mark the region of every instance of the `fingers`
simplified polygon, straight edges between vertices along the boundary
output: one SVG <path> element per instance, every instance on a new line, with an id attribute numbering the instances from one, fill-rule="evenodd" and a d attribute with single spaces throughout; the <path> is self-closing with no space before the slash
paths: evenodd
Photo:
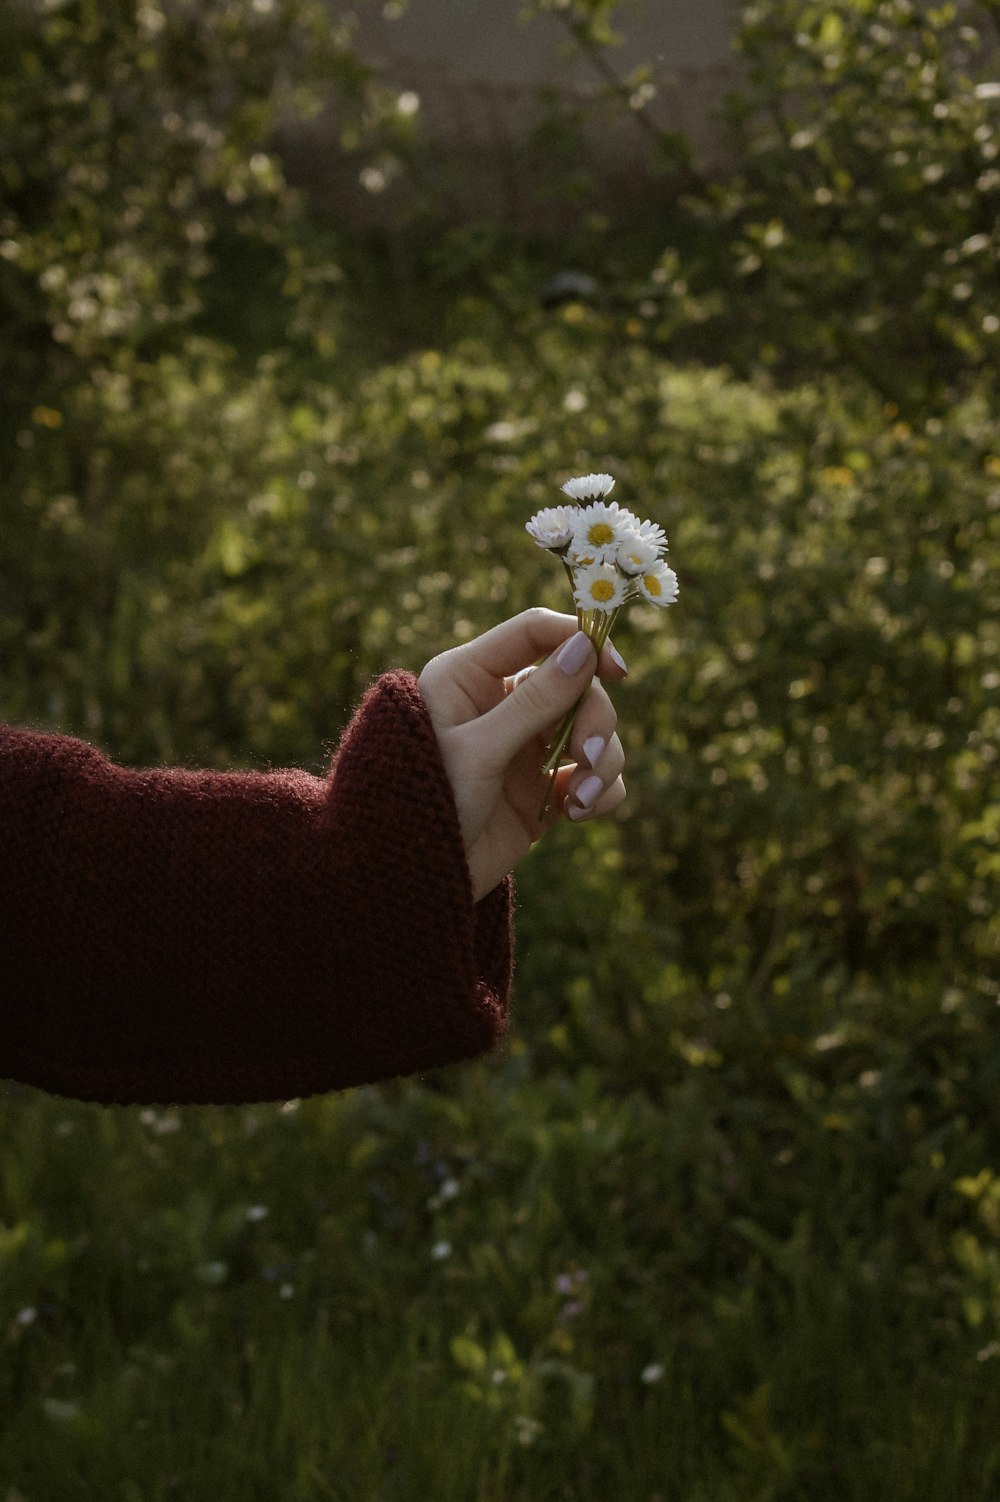
<path id="1" fill-rule="evenodd" d="M 595 814 L 610 812 L 624 800 L 625 792 L 622 776 L 625 760 L 622 744 L 616 733 L 617 717 L 613 706 L 602 685 L 594 683 L 578 712 L 568 751 L 577 764 L 567 783 L 569 817 L 576 820 Z"/>
<path id="2" fill-rule="evenodd" d="M 548 655 L 576 632 L 577 624 L 576 617 L 535 607 L 505 621 L 469 642 L 453 650 L 449 655 L 482 668 L 498 678 L 506 677 Z"/>
<path id="3" fill-rule="evenodd" d="M 473 665 L 499 678 L 511 676 L 553 652 L 577 632 L 577 617 L 537 607 L 523 612 L 445 654 L 457 668 Z M 627 675 L 627 666 L 609 642 L 601 651 L 598 676 L 615 682 Z"/>
<path id="4" fill-rule="evenodd" d="M 497 770 L 505 769 L 513 758 L 531 742 L 548 733 L 552 726 L 568 713 L 586 692 L 597 666 L 597 654 L 584 633 L 577 631 L 564 640 L 548 658 L 531 672 L 523 674 L 499 704 L 468 727 L 485 766 Z"/>
<path id="5" fill-rule="evenodd" d="M 473 727 L 478 749 L 494 768 L 504 767 L 526 744 L 543 734 L 573 707 L 597 672 L 618 681 L 628 673 L 621 658 L 606 644 L 599 659 L 586 635 L 577 628 L 575 617 L 535 608 L 501 624 L 450 654 L 458 670 L 484 671 L 504 681 L 508 690 L 501 702 L 480 717 Z M 539 665 L 531 667 L 540 650 L 550 653 Z"/>
<path id="6" fill-rule="evenodd" d="M 626 798 L 626 791 L 623 779 L 619 776 L 609 787 L 603 788 L 600 794 L 592 804 L 584 805 L 571 800 L 567 806 L 568 818 L 576 822 L 602 816 L 614 812 Z"/>
<path id="7" fill-rule="evenodd" d="M 595 681 L 591 685 L 575 717 L 573 730 L 566 752 L 566 763 L 557 775 L 554 811 L 548 822 L 556 823 L 564 810 L 573 821 L 611 813 L 625 800 L 626 792 L 622 777 L 625 756 L 621 741 L 616 733 L 617 717 L 614 707 L 603 686 Z"/>
<path id="8" fill-rule="evenodd" d="M 531 609 L 501 624 L 472 641 L 450 649 L 430 660 L 420 675 L 419 684 L 438 734 L 488 714 L 508 695 L 518 676 L 532 671 L 534 663 L 556 651 L 577 632 L 576 617 L 541 609 Z M 596 672 L 608 682 L 620 681 L 628 671 L 610 643 L 603 647 Z M 552 719 L 555 724 L 561 716 L 558 711 Z"/>

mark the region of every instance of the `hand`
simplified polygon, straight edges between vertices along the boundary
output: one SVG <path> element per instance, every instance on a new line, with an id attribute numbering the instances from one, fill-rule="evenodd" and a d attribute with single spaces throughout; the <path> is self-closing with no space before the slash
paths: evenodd
<path id="1" fill-rule="evenodd" d="M 613 812 L 625 798 L 623 749 L 615 730 L 618 718 L 605 690 L 593 675 L 619 682 L 628 670 L 608 643 L 599 658 L 572 616 L 535 608 L 510 619 L 468 643 L 446 651 L 430 661 L 419 676 L 419 686 L 439 740 L 444 764 L 454 793 L 476 902 L 493 889 L 565 810 L 572 819 L 587 818 Z M 563 716 L 585 692 L 566 753 L 573 764 L 559 768 L 551 811 L 543 820 L 538 817 L 547 782 L 542 769 L 551 740 Z M 558 662 L 564 647 L 569 661 Z"/>

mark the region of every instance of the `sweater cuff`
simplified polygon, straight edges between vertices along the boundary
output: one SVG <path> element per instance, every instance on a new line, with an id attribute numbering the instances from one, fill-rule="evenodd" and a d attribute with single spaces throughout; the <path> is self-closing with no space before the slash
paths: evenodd
<path id="1" fill-rule="evenodd" d="M 372 986 L 384 997 L 404 991 L 410 1023 L 397 1034 L 406 1037 L 408 1055 L 396 1073 L 411 1073 L 472 1057 L 499 1044 L 508 1026 L 513 957 L 513 879 L 509 876 L 476 904 L 456 806 L 434 728 L 415 675 L 396 669 L 381 676 L 368 691 L 344 735 L 328 778 L 328 794 L 319 825 L 330 831 L 353 866 L 353 889 L 375 893 L 383 906 L 384 953 L 372 953 Z M 410 953 L 402 957 L 393 940 L 404 933 Z M 405 965 L 410 984 L 400 988 L 399 965 Z"/>

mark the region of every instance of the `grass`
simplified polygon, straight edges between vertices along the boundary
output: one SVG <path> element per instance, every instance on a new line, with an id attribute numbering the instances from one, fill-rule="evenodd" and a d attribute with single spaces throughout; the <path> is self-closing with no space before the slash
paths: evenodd
<path id="1" fill-rule="evenodd" d="M 636 1094 L 604 1099 L 576 1079 L 531 1076 L 520 1044 L 506 1058 L 434 1078 L 293 1104 L 249 1109 L 107 1110 L 18 1090 L 0 1104 L 4 1149 L 0 1203 L 0 1326 L 6 1346 L 0 1382 L 0 1497 L 137 1499 L 362 1498 L 546 1502 L 546 1498 L 743 1499 L 986 1502 L 1000 1481 L 1000 1361 L 962 1315 L 962 1291 L 944 1227 L 926 1226 L 931 1255 L 899 1227 L 899 1194 L 862 1238 L 870 1179 L 844 1179 L 846 1156 L 815 1123 L 800 1132 L 801 1169 L 750 1216 L 744 1200 L 757 1173 L 782 1178 L 764 1137 L 756 1164 L 721 1164 L 718 1181 L 698 1186 L 675 1138 L 697 1119 L 690 1100 L 655 1107 Z M 703 1089 L 696 1071 L 678 1097 Z"/>

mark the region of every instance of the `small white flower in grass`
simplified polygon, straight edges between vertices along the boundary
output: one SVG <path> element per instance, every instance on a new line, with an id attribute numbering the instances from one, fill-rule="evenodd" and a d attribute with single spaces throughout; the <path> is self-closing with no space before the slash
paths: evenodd
<path id="1" fill-rule="evenodd" d="M 638 576 L 636 582 L 643 597 L 652 604 L 662 607 L 668 606 L 676 600 L 678 592 L 678 584 L 677 577 L 673 570 L 661 562 L 657 562 L 646 572 Z"/>
<path id="2" fill-rule="evenodd" d="M 543 1425 L 537 1420 L 527 1415 L 517 1414 L 514 1418 L 517 1442 L 525 1447 L 531 1446 L 539 1435 L 543 1432 Z"/>
<path id="3" fill-rule="evenodd" d="M 75 1402 L 46 1397 L 42 1401 L 42 1407 L 46 1417 L 58 1423 L 68 1422 L 76 1418 L 80 1411 L 80 1405 Z"/>
<path id="4" fill-rule="evenodd" d="M 591 474 L 586 476 L 574 478 L 564 483 L 560 488 L 575 501 L 586 502 L 600 499 L 609 494 L 616 482 L 610 474 Z"/>
<path id="5" fill-rule="evenodd" d="M 630 530 L 619 543 L 615 555 L 615 561 L 625 574 L 632 576 L 645 572 L 659 561 L 659 553 L 655 545 L 647 540 L 636 530 Z"/>
<path id="6" fill-rule="evenodd" d="M 452 1249 L 451 1243 L 443 1240 L 436 1243 L 431 1249 L 430 1255 L 434 1260 L 441 1261 L 445 1260 L 451 1255 Z"/>
<path id="7" fill-rule="evenodd" d="M 653 1385 L 661 1381 L 665 1373 L 665 1369 L 663 1365 L 659 1363 L 651 1363 L 644 1368 L 641 1374 L 641 1378 L 642 1382 L 648 1385 Z"/>
<path id="8" fill-rule="evenodd" d="M 195 1276 L 202 1282 L 211 1287 L 219 1286 L 226 1281 L 228 1274 L 228 1264 L 223 1261 L 211 1261 L 198 1264 L 194 1270 Z"/>
<path id="9" fill-rule="evenodd" d="M 631 513 L 613 503 L 596 502 L 587 506 L 577 513 L 575 526 L 570 545 L 570 554 L 574 562 L 585 565 L 598 561 L 606 561 L 616 550 L 620 541 L 633 526 L 635 519 Z"/>
<path id="10" fill-rule="evenodd" d="M 574 596 L 576 603 L 581 610 L 589 611 L 612 612 L 625 602 L 627 587 L 626 578 L 612 565 L 599 562 L 576 569 Z"/>
<path id="11" fill-rule="evenodd" d="M 526 523 L 526 529 L 538 545 L 546 549 L 554 550 L 564 548 L 571 541 L 579 512 L 575 507 L 559 506 L 542 509 Z"/>

